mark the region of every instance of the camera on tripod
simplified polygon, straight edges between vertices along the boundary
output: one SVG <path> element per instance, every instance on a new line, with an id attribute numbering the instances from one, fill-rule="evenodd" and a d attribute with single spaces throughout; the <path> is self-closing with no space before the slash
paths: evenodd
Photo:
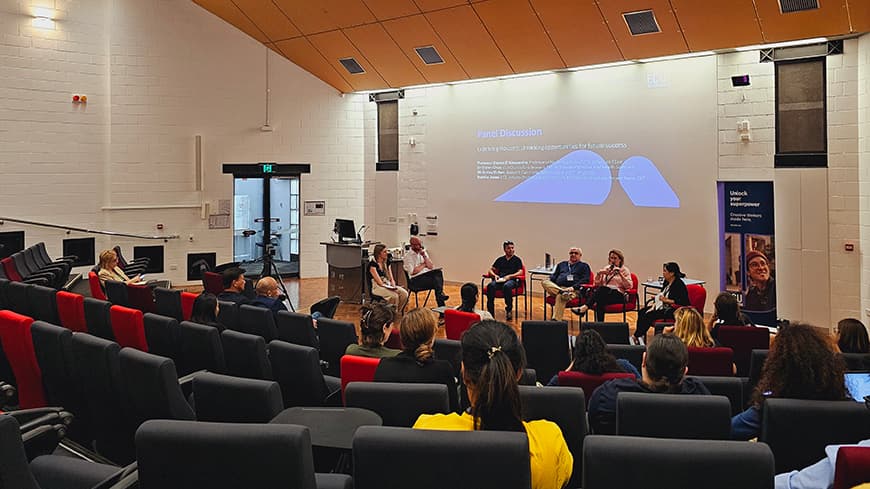
<path id="1" fill-rule="evenodd" d="M 264 246 L 264 255 L 275 256 L 276 254 L 276 246 L 270 243 L 266 243 Z"/>

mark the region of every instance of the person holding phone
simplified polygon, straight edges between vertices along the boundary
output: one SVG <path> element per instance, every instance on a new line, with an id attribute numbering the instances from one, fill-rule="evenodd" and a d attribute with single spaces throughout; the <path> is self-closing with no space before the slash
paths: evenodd
<path id="1" fill-rule="evenodd" d="M 98 277 L 104 288 L 107 280 L 123 282 L 127 284 L 139 284 L 142 280 L 142 276 L 137 275 L 132 278 L 128 277 L 119 266 L 119 262 L 116 251 L 109 249 L 101 252 L 99 256 L 100 261 L 99 266 Z"/>
<path id="2" fill-rule="evenodd" d="M 577 308 L 573 308 L 572 312 L 577 315 L 583 315 L 590 309 L 595 310 L 595 321 L 602 323 L 605 319 L 606 306 L 612 304 L 623 304 L 627 299 L 628 291 L 632 289 L 633 283 L 630 271 L 624 264 L 624 253 L 618 249 L 611 249 L 608 256 L 608 265 L 598 271 L 595 277 L 594 286 L 587 296 L 586 303 Z"/>

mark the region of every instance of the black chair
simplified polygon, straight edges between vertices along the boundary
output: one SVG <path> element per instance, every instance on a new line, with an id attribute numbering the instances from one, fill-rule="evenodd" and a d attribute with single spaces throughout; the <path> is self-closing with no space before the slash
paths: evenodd
<path id="1" fill-rule="evenodd" d="M 767 357 L 769 350 L 761 350 L 755 349 L 751 351 L 750 362 L 750 368 L 748 390 L 751 391 L 757 384 L 760 379 L 762 370 Z"/>
<path id="2" fill-rule="evenodd" d="M 531 488 L 531 482 L 528 439 L 524 433 L 492 431 L 453 431 L 419 430 L 407 428 L 363 426 L 356 431 L 353 441 L 353 477 L 355 489 L 381 489 L 387 485 L 394 488 L 423 489 L 464 488 L 486 489 Z M 389 461 L 389 484 L 385 484 L 385 461 Z"/>
<path id="3" fill-rule="evenodd" d="M 606 349 L 618 359 L 624 359 L 628 361 L 640 372 L 642 367 L 643 356 L 646 350 L 645 346 L 639 345 L 628 345 L 608 344 Z"/>
<path id="4" fill-rule="evenodd" d="M 340 296 L 331 296 L 320 300 L 311 306 L 310 305 L 309 311 L 312 315 L 316 312 L 320 313 L 322 317 L 329 319 L 333 318 L 340 303 Z"/>
<path id="5" fill-rule="evenodd" d="M 66 456 L 56 456 L 52 455 L 37 457 L 30 465 L 25 454 L 24 441 L 19 431 L 19 424 L 13 416 L 0 415 L 0 451 L 3 455 L 0 477 L 0 485 L 5 488 L 24 489 L 66 489 L 70 488 L 85 489 L 107 488 L 120 479 L 123 474 L 123 469 L 111 465 L 94 463 Z M 30 439 L 41 434 L 36 432 L 29 432 L 23 436 Z M 43 426 L 35 431 L 52 431 L 52 426 Z"/>
<path id="6" fill-rule="evenodd" d="M 268 309 L 250 305 L 242 305 L 239 307 L 238 324 L 236 330 L 248 334 L 262 336 L 267 344 L 278 336 L 273 313 Z"/>
<path id="7" fill-rule="evenodd" d="M 34 250 L 34 255 L 41 266 L 43 266 L 66 263 L 73 267 L 78 258 L 76 255 L 65 255 L 55 260 L 51 258 L 47 252 L 46 247 L 44 242 L 39 242 L 32 246 Z"/>
<path id="8" fill-rule="evenodd" d="M 58 313 L 56 298 L 57 290 L 48 287 L 37 285 L 32 285 L 27 289 L 27 294 L 29 309 L 31 316 L 36 320 L 41 320 L 53 324 L 60 324 L 60 319 Z"/>
<path id="9" fill-rule="evenodd" d="M 12 282 L 6 278 L 1 265 L 0 267 L 0 310 L 9 309 L 10 305 L 7 298 L 6 292 L 9 285 Z"/>
<path id="10" fill-rule="evenodd" d="M 219 305 L 218 322 L 228 329 L 239 330 L 239 304 L 228 301 L 218 301 Z"/>
<path id="11" fill-rule="evenodd" d="M 345 389 L 345 406 L 350 407 L 357 407 L 372 410 L 382 417 L 383 426 L 412 427 L 421 414 L 427 414 L 450 413 L 447 385 L 422 383 L 416 384 L 384 382 L 350 382 Z"/>
<path id="12" fill-rule="evenodd" d="M 348 345 L 357 344 L 358 340 L 353 323 L 328 319 L 322 319 L 318 321 L 318 334 L 320 342 L 320 357 L 329 364 L 325 373 L 332 376 L 340 377 L 340 359 L 344 354 Z"/>
<path id="13" fill-rule="evenodd" d="M 422 307 L 425 307 L 435 287 L 428 287 L 418 282 L 420 281 L 414 281 L 410 276 L 407 271 L 403 269 L 406 281 L 408 292 L 414 294 L 415 302 L 415 307 L 420 308 L 418 294 L 421 292 L 426 292 L 426 296 Z"/>
<path id="14" fill-rule="evenodd" d="M 89 333 L 98 337 L 111 341 L 115 341 L 114 333 L 111 327 L 110 309 L 112 305 L 110 302 L 90 297 L 85 297 L 83 301 L 84 305 L 85 319 L 87 327 Z"/>
<path id="15" fill-rule="evenodd" d="M 340 379 L 333 377 L 327 377 L 322 374 L 319 355 L 317 349 L 276 340 L 269 343 L 271 365 L 274 378 L 280 385 L 285 407 L 306 406 L 323 406 L 324 402 L 331 392 L 340 389 Z"/>
<path id="16" fill-rule="evenodd" d="M 602 337 L 607 344 L 629 345 L 629 327 L 627 322 L 584 322 L 580 325 L 582 330 L 589 329 L 597 331 Z"/>
<path id="17" fill-rule="evenodd" d="M 144 257 L 135 258 L 131 261 L 126 260 L 119 245 L 112 247 L 118 259 L 118 266 L 123 270 L 125 274 L 131 277 L 145 272 L 150 262 L 150 258 Z"/>
<path id="18" fill-rule="evenodd" d="M 32 317 L 32 313 L 30 309 L 30 303 L 28 299 L 30 294 L 29 290 L 36 285 L 20 282 L 12 282 L 7 286 L 6 295 L 9 305 L 9 309 L 22 315 Z"/>
<path id="19" fill-rule="evenodd" d="M 525 368 L 522 373 L 520 378 L 517 383 L 522 386 L 535 386 L 537 383 L 537 375 L 535 369 Z"/>
<path id="20" fill-rule="evenodd" d="M 702 382 L 713 395 L 728 397 L 731 407 L 731 416 L 738 414 L 744 410 L 744 379 L 737 377 L 715 376 L 690 376 L 698 381 Z"/>
<path id="21" fill-rule="evenodd" d="M 665 439 L 619 436 L 592 435 L 585 438 L 583 452 L 584 471 L 582 488 L 587 489 L 602 489 L 644 487 L 679 489 L 693 489 L 702 487 L 706 489 L 769 489 L 773 487 L 774 468 L 773 455 L 767 445 L 760 443 L 714 440 L 699 440 Z M 630 459 L 631 467 L 625 466 Z"/>
<path id="22" fill-rule="evenodd" d="M 193 401 L 197 421 L 244 423 L 267 423 L 284 409 L 280 387 L 276 382 L 254 379 L 247 379 L 205 372 L 197 375 L 192 381 Z"/>
<path id="23" fill-rule="evenodd" d="M 317 348 L 319 344 L 316 331 L 314 327 L 312 317 L 308 315 L 286 311 L 279 311 L 275 317 L 275 321 L 277 330 L 277 339 L 295 344 Z"/>
<path id="24" fill-rule="evenodd" d="M 542 419 L 552 421 L 558 425 L 569 449 L 574 457 L 574 466 L 572 476 L 567 487 L 572 488 L 579 487 L 582 480 L 582 451 L 583 443 L 588 431 L 586 416 L 586 403 L 583 390 L 571 387 L 549 387 L 543 388 L 527 386 L 520 386 L 519 390 L 522 401 L 523 411 L 523 419 L 529 421 Z"/>
<path id="25" fill-rule="evenodd" d="M 94 421 L 93 426 L 94 444 L 98 453 L 117 463 L 124 464 L 132 462 L 134 458 L 133 436 L 136 428 L 128 421 L 129 408 L 123 397 L 123 389 L 120 372 L 119 344 L 84 333 L 74 333 L 72 340 L 74 384 L 85 402 L 89 417 Z"/>
<path id="26" fill-rule="evenodd" d="M 766 399 L 763 405 L 761 433 L 758 440 L 768 444 L 773 452 L 776 462 L 776 472 L 781 473 L 805 467 L 825 458 L 825 445 L 856 443 L 861 440 L 870 438 L 870 411 L 864 405 L 850 400 L 842 401 L 824 401 L 789 399 Z"/>
<path id="27" fill-rule="evenodd" d="M 841 353 L 847 367 L 847 370 L 862 371 L 870 369 L 870 354 L 852 353 Z"/>
<path id="28" fill-rule="evenodd" d="M 194 420 L 195 416 L 193 410 L 185 399 L 178 381 L 178 377 L 174 363 L 171 359 L 140 351 L 133 348 L 123 348 L 119 353 L 121 377 L 124 385 L 125 396 L 131 409 L 131 421 L 137 426 L 148 419 L 165 419 Z"/>
<path id="29" fill-rule="evenodd" d="M 132 307 L 129 297 L 126 283 L 112 280 L 105 280 L 105 286 L 106 294 L 108 301 L 114 305 L 118 305 L 126 307 Z"/>
<path id="30" fill-rule="evenodd" d="M 65 283 L 68 273 L 65 274 L 64 270 L 59 267 L 50 267 L 38 268 L 27 263 L 24 253 L 18 252 L 10 256 L 17 270 L 24 280 L 37 279 L 42 278 L 48 281 L 47 285 L 57 289 L 61 288 Z"/>
<path id="31" fill-rule="evenodd" d="M 70 273 L 71 267 L 71 262 L 63 261 L 44 263 L 39 255 L 38 256 L 33 246 L 30 246 L 21 252 L 29 268 L 33 270 L 57 270 L 59 273 L 62 280 L 59 284 L 61 286 L 65 285 Z"/>
<path id="32" fill-rule="evenodd" d="M 266 380 L 273 380 L 272 371 L 266 348 L 266 344 L 262 336 L 252 335 L 227 329 L 221 333 L 221 338 L 226 366 L 226 374 L 234 376 Z"/>
<path id="33" fill-rule="evenodd" d="M 617 397 L 616 424 L 616 435 L 661 438 L 701 439 L 708 440 L 730 440 L 731 405 L 728 398 L 722 396 L 704 395 L 681 395 L 626 392 L 621 392 Z"/>
<path id="34" fill-rule="evenodd" d="M 433 346 L 434 356 L 436 359 L 448 361 L 453 368 L 454 376 L 461 379 L 460 373 L 462 357 L 461 342 L 458 340 L 452 340 L 444 338 L 436 338 Z"/>
<path id="35" fill-rule="evenodd" d="M 180 358 L 179 345 L 179 325 L 177 320 L 173 318 L 151 313 L 144 313 L 143 318 L 144 328 L 149 352 L 153 354 L 177 360 Z"/>
<path id="36" fill-rule="evenodd" d="M 173 318 L 179 322 L 184 321 L 181 297 L 181 290 L 177 290 L 160 287 L 154 287 L 153 291 L 156 307 L 156 313 L 164 316 Z"/>
<path id="37" fill-rule="evenodd" d="M 136 441 L 138 468 L 138 488 L 143 489 L 185 489 L 206 487 L 216 489 L 255 488 L 350 489 L 352 485 L 350 476 L 338 474 L 315 474 L 309 428 L 294 425 L 217 423 L 164 420 L 153 420 L 144 423 L 136 433 Z"/>
<path id="38" fill-rule="evenodd" d="M 522 342 L 525 349 L 528 366 L 536 370 L 538 381 L 545 384 L 559 371 L 566 369 L 571 360 L 568 338 L 568 326 L 566 321 L 523 321 L 521 328 Z"/>
<path id="39" fill-rule="evenodd" d="M 217 373 L 226 373 L 226 365 L 220 333 L 217 328 L 187 321 L 179 323 L 179 358 L 178 363 L 179 375 L 184 376 L 199 370 L 206 370 Z"/>

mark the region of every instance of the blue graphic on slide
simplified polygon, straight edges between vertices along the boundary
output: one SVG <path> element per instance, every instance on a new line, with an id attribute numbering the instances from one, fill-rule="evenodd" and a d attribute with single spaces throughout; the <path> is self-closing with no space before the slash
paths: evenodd
<path id="1" fill-rule="evenodd" d="M 600 205 L 606 200 L 611 191 L 613 178 L 607 162 L 597 153 L 587 150 L 577 150 L 566 155 L 496 198 L 497 202 L 547 203 Z M 617 179 L 634 205 L 638 207 L 653 207 L 678 208 L 680 204 L 679 198 L 651 160 L 640 156 L 634 156 L 625 160 L 619 169 Z"/>
<path id="2" fill-rule="evenodd" d="M 644 157 L 634 156 L 625 160 L 619 170 L 618 178 L 623 188 L 635 206 L 642 207 L 654 207 L 679 208 L 680 202 L 678 197 L 652 161 Z"/>
<path id="3" fill-rule="evenodd" d="M 495 199 L 500 202 L 550 203 L 599 205 L 605 201 L 611 191 L 612 183 L 611 171 L 604 159 L 594 151 L 578 150 L 564 156 Z"/>

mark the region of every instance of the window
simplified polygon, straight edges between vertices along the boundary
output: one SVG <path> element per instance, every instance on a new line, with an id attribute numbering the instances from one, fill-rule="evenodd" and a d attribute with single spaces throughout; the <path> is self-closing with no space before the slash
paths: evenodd
<path id="1" fill-rule="evenodd" d="M 377 102 L 378 114 L 378 125 L 377 130 L 378 138 L 377 142 L 378 158 L 376 170 L 381 171 L 398 171 L 398 100 Z"/>
<path id="2" fill-rule="evenodd" d="M 776 119 L 776 144 L 775 167 L 827 167 L 826 68 L 825 57 L 792 61 L 781 61 L 775 63 Z"/>

